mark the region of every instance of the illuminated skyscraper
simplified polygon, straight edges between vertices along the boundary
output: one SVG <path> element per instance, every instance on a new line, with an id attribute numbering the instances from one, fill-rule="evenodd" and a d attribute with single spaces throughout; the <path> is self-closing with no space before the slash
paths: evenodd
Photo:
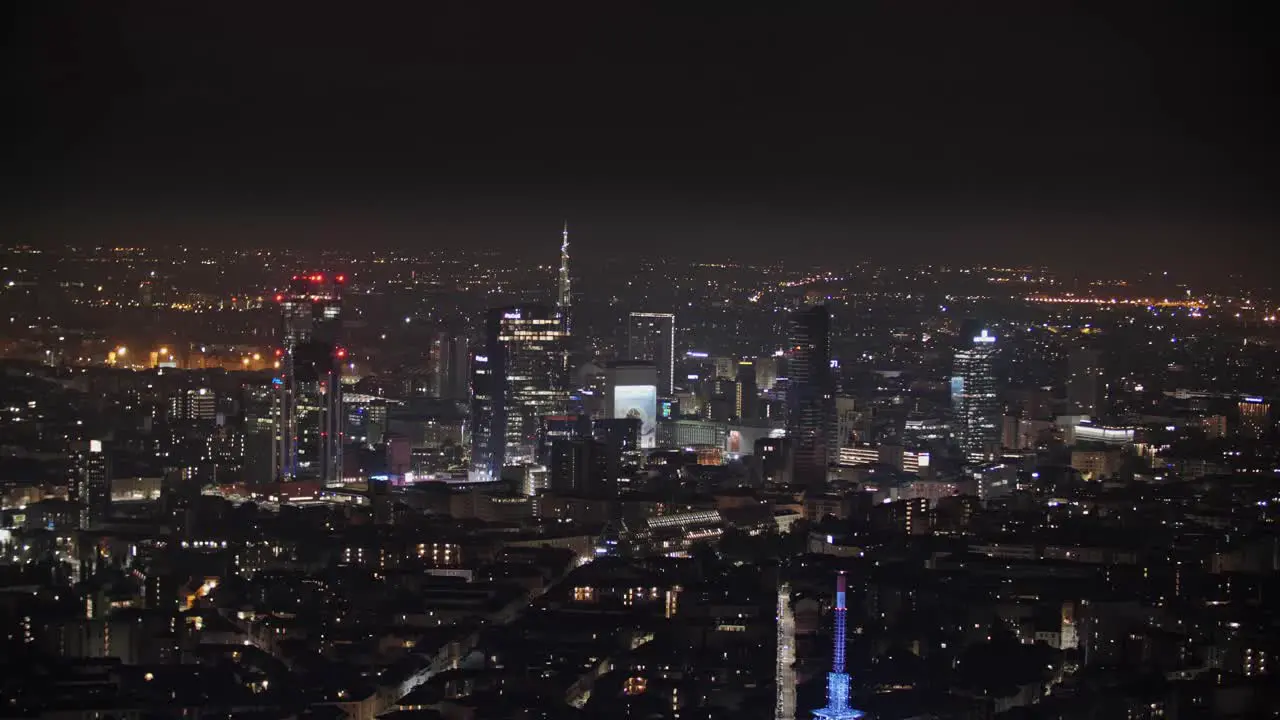
<path id="1" fill-rule="evenodd" d="M 993 365 L 996 351 L 996 337 L 983 330 L 972 341 L 972 346 L 955 354 L 951 388 L 952 405 L 957 443 L 967 458 L 977 461 L 989 458 L 1000 442 L 1001 412 L 998 398 L 996 377 Z"/>
<path id="2" fill-rule="evenodd" d="M 788 377 L 787 398 L 787 433 L 791 443 L 792 483 L 816 487 L 825 484 L 828 465 L 828 444 L 834 422 L 834 393 L 830 364 L 829 312 L 825 306 L 814 306 L 791 314 L 788 324 L 788 346 L 785 353 Z"/>
<path id="3" fill-rule="evenodd" d="M 505 397 L 499 408 L 500 396 L 505 394 L 505 368 L 501 379 L 495 374 L 499 365 L 490 354 L 496 342 L 487 337 L 484 350 L 471 354 L 471 410 L 469 419 L 471 448 L 470 463 L 470 476 L 474 479 L 492 479 L 498 477 L 504 460 L 505 448 L 501 439 L 505 433 L 505 417 L 498 417 L 499 410 L 505 413 Z"/>
<path id="4" fill-rule="evenodd" d="M 328 275 L 317 273 L 293 275 L 286 293 L 277 294 L 275 299 L 281 306 L 282 318 L 281 335 L 283 348 L 286 352 L 296 344 L 313 339 L 335 342 L 341 307 L 341 290 L 346 281 L 345 275 Z"/>
<path id="5" fill-rule="evenodd" d="M 104 452 L 101 440 L 91 440 L 72 455 L 72 473 L 71 482 L 72 498 L 80 503 L 81 509 L 79 526 L 83 529 L 99 526 L 109 517 L 112 503 L 111 492 L 111 468 L 108 455 Z"/>
<path id="6" fill-rule="evenodd" d="M 756 370 L 754 362 L 750 360 L 739 361 L 737 368 L 737 376 L 735 386 L 735 402 L 734 417 L 743 420 L 751 420 L 756 419 L 759 400 L 756 378 Z"/>
<path id="7" fill-rule="evenodd" d="M 487 317 L 484 349 L 473 356 L 472 473 L 475 477 L 499 478 L 503 466 L 535 462 L 542 417 L 563 414 L 568 397 L 564 349 L 567 339 L 567 330 L 562 313 L 544 305 L 527 304 L 490 310 Z"/>
<path id="8" fill-rule="evenodd" d="M 628 332 L 628 359 L 652 361 L 657 367 L 658 377 L 658 390 L 661 395 L 670 397 L 674 392 L 675 352 L 675 315 L 670 313 L 632 312 L 629 317 Z"/>
<path id="9" fill-rule="evenodd" d="M 341 479 L 343 434 L 341 374 L 340 365 L 347 352 L 337 344 L 341 306 L 341 290 L 346 276 L 309 273 L 293 276 L 287 292 L 275 296 L 282 309 L 280 376 L 276 380 L 277 426 L 276 439 L 279 449 L 275 456 L 278 465 L 274 474 L 280 480 L 317 480 L 331 483 Z"/>
<path id="10" fill-rule="evenodd" d="M 571 283 L 569 265 L 570 259 L 567 220 L 563 226 L 556 297 L 556 310 L 558 314 L 563 336 L 559 341 L 560 349 L 560 370 L 556 382 L 560 388 L 568 390 L 569 376 L 571 364 L 571 356 L 574 352 L 573 335 L 573 317 Z"/>
<path id="11" fill-rule="evenodd" d="M 846 652 L 846 576 L 842 573 L 837 576 L 836 601 L 834 612 L 834 641 L 832 671 L 828 673 L 827 696 L 827 706 L 812 712 L 817 720 L 854 720 L 864 716 L 863 712 L 850 708 L 850 677 L 845 668 Z"/>
<path id="12" fill-rule="evenodd" d="M 562 231 L 562 241 L 560 253 L 560 264 L 558 278 L 556 308 L 563 312 L 567 312 L 572 306 L 571 290 L 571 283 L 569 269 L 569 246 L 567 226 L 567 220 Z"/>

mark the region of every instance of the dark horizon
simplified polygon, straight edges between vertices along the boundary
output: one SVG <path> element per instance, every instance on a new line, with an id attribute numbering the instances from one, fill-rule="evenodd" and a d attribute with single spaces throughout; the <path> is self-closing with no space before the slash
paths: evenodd
<path id="1" fill-rule="evenodd" d="M 9 149 L 17 170 L 2 221 L 6 244 L 180 244 L 237 247 L 479 248 L 554 251 L 560 221 L 569 219 L 580 253 L 765 261 L 1031 264 L 1080 271 L 1111 263 L 1213 275 L 1262 274 L 1276 259 L 1274 103 L 1270 90 L 1272 43 L 1240 7 L 1183 12 L 1153 4 L 1004 5 L 986 12 L 936 5 L 914 13 L 900 6 L 849 8 L 835 14 L 737 11 L 730 16 L 637 9 L 625 17 L 508 10 L 483 17 L 454 8 L 400 12 L 308 4 L 301 13 L 273 5 L 246 15 L 221 8 L 134 5 L 31 8 L 16 26 L 10 69 L 23 110 Z"/>

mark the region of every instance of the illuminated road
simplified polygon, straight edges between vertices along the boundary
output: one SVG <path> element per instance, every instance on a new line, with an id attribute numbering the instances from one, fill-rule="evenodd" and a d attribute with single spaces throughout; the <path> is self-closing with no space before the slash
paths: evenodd
<path id="1" fill-rule="evenodd" d="M 782 582 L 779 587 L 777 605 L 777 653 L 775 677 L 777 696 L 775 712 L 775 720 L 794 720 L 796 711 L 795 680 L 794 664 L 795 660 L 795 624 L 790 601 L 790 583 Z"/>

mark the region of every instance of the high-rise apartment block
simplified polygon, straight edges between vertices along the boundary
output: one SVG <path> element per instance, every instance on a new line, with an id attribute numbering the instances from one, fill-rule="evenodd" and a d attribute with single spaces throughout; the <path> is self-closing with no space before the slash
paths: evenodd
<path id="1" fill-rule="evenodd" d="M 72 499 L 80 503 L 80 528 L 85 529 L 101 525 L 110 516 L 112 500 L 111 493 L 111 467 L 110 460 L 100 440 L 90 440 L 72 453 L 71 484 Z"/>
<path id="2" fill-rule="evenodd" d="M 951 394 L 956 440 L 961 450 L 968 459 L 978 461 L 990 458 L 999 446 L 1002 416 L 994 367 L 996 348 L 996 337 L 983 329 L 980 334 L 972 338 L 972 347 L 956 352 L 951 383 Z"/>

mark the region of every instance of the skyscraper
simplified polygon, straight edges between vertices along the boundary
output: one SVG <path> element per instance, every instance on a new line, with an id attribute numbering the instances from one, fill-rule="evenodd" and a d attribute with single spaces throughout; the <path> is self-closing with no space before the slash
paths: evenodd
<path id="1" fill-rule="evenodd" d="M 605 443 L 589 438 L 559 439 L 552 443 L 550 470 L 550 489 L 556 493 L 583 494 L 598 497 L 605 496 L 616 491 L 616 478 L 609 474 L 609 448 Z"/>
<path id="2" fill-rule="evenodd" d="M 280 480 L 317 480 L 330 483 L 341 479 L 343 433 L 340 365 L 347 352 L 337 345 L 342 288 L 346 279 L 344 275 L 329 276 L 318 272 L 293 276 L 287 292 L 276 296 L 282 311 L 281 375 L 277 380 L 277 467 L 274 474 Z"/>
<path id="3" fill-rule="evenodd" d="M 566 220 L 562 233 L 562 240 L 560 252 L 560 262 L 558 278 L 556 308 L 563 312 L 567 312 L 572 307 L 571 282 L 569 270 L 569 246 L 567 226 Z"/>
<path id="4" fill-rule="evenodd" d="M 778 376 L 778 357 L 759 357 L 754 362 L 757 387 L 760 392 L 768 392 L 772 391 L 777 380 Z"/>
<path id="5" fill-rule="evenodd" d="M 741 420 L 754 420 L 758 415 L 759 396 L 756 379 L 756 370 L 754 362 L 750 360 L 743 360 L 738 363 L 735 387 L 735 417 Z"/>
<path id="6" fill-rule="evenodd" d="M 1095 350 L 1084 348 L 1074 349 L 1068 356 L 1067 365 L 1067 376 L 1065 386 L 1069 414 L 1087 415 L 1095 419 L 1099 417 L 1103 398 L 1101 373 L 1099 353 Z"/>
<path id="7" fill-rule="evenodd" d="M 72 455 L 72 487 L 75 498 L 81 504 L 80 527 L 84 529 L 101 525 L 109 517 L 112 503 L 111 492 L 111 469 L 108 455 L 104 452 L 101 440 L 91 440 Z"/>
<path id="8" fill-rule="evenodd" d="M 462 400 L 466 398 L 468 356 L 468 350 L 466 338 L 454 333 L 441 331 L 434 335 L 430 348 L 431 392 L 433 397 L 449 400 Z"/>
<path id="9" fill-rule="evenodd" d="M 788 377 L 787 400 L 787 433 L 791 443 L 791 481 L 799 485 L 818 486 L 825 484 L 828 464 L 828 440 L 831 436 L 834 412 L 834 397 L 830 366 L 830 316 L 826 306 L 814 306 L 791 314 L 788 321 L 788 346 L 785 353 Z"/>
<path id="10" fill-rule="evenodd" d="M 279 400 L 280 394 L 279 386 L 274 383 L 263 387 L 250 386 L 246 388 L 241 401 L 243 405 L 242 426 L 245 439 L 244 455 L 245 481 L 251 484 L 266 484 L 276 481 L 278 474 L 280 448 L 279 431 L 281 424 L 279 416 L 281 408 Z"/>
<path id="11" fill-rule="evenodd" d="M 535 462 L 539 430 L 543 416 L 563 414 L 568 395 L 564 352 L 568 333 L 562 313 L 544 305 L 528 304 L 490 310 L 487 316 L 484 349 L 473 356 L 472 476 L 498 478 L 503 466 Z"/>
<path id="12" fill-rule="evenodd" d="M 842 573 L 837 576 L 836 597 L 834 612 L 834 634 L 832 670 L 828 673 L 827 696 L 827 706 L 813 711 L 814 716 L 819 720 L 856 720 L 865 714 L 850 707 L 850 677 L 845 668 L 846 630 L 846 576 Z"/>
<path id="13" fill-rule="evenodd" d="M 559 376 L 556 381 L 560 388 L 567 390 L 569 386 L 569 377 L 571 365 L 571 357 L 574 351 L 573 338 L 573 317 L 571 283 L 569 264 L 570 260 L 567 220 L 563 226 L 556 297 L 556 308 L 562 332 L 559 342 L 560 363 Z"/>
<path id="14" fill-rule="evenodd" d="M 984 330 L 974 337 L 970 348 L 956 352 L 951 383 L 951 393 L 957 443 L 967 458 L 977 461 L 989 458 L 1000 442 L 1001 413 L 993 364 L 996 350 L 996 337 Z"/>
<path id="15" fill-rule="evenodd" d="M 319 273 L 304 273 L 292 277 L 286 292 L 277 294 L 275 299 L 280 304 L 282 317 L 281 335 L 283 349 L 287 350 L 297 344 L 314 338 L 334 341 L 341 308 L 341 289 L 346 280 L 344 275 L 327 275 Z"/>
<path id="16" fill-rule="evenodd" d="M 628 358 L 634 360 L 645 360 L 653 362 L 657 366 L 658 376 L 658 392 L 664 396 L 671 396 L 674 390 L 675 354 L 674 334 L 675 330 L 675 315 L 670 313 L 631 312 L 629 317 L 628 330 Z"/>
<path id="17" fill-rule="evenodd" d="M 495 374 L 499 369 L 498 365 L 490 355 L 491 349 L 474 352 L 471 357 L 471 389 L 470 438 L 471 442 L 470 475 L 474 480 L 498 478 L 504 458 L 504 447 L 500 439 L 505 434 L 505 402 L 499 407 L 499 395 L 505 393 L 505 368 L 501 379 Z M 484 348 L 491 348 L 494 342 L 487 338 Z M 499 418 L 500 410 L 504 415 Z"/>

